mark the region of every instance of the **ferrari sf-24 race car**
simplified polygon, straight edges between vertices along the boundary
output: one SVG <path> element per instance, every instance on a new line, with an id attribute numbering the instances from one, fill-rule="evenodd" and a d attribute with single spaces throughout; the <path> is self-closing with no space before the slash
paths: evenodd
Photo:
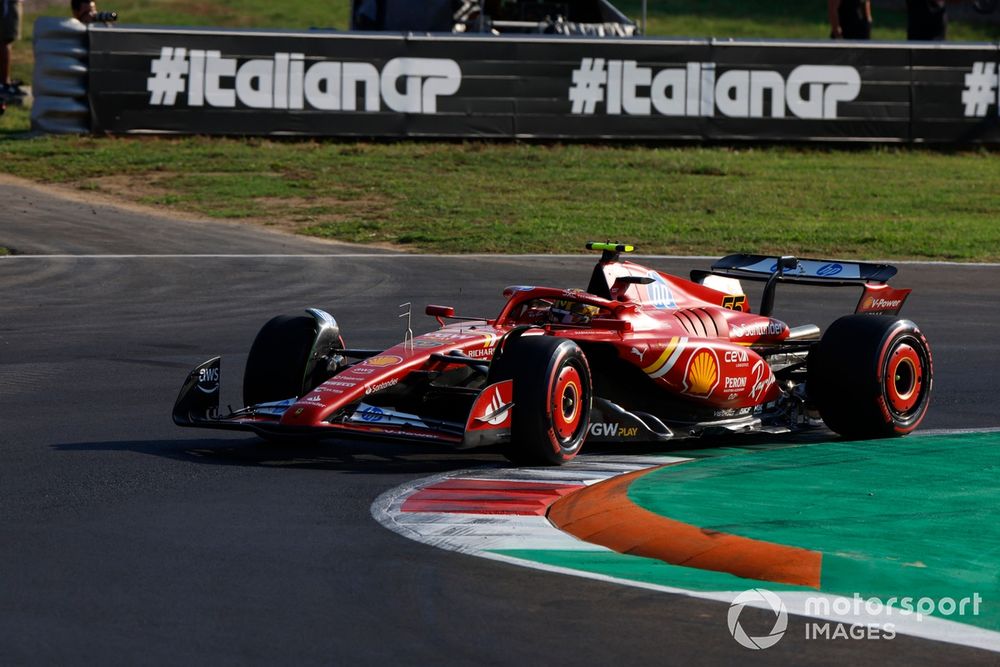
<path id="1" fill-rule="evenodd" d="M 323 311 L 310 308 L 304 316 L 278 316 L 263 325 L 250 350 L 244 373 L 242 409 L 220 414 L 220 357 L 197 366 L 185 381 L 172 413 L 175 423 L 184 426 L 250 430 L 266 438 L 355 436 L 435 441 L 463 448 L 498 444 L 512 462 L 527 465 L 563 464 L 578 454 L 585 441 L 662 441 L 726 433 L 782 433 L 822 424 L 847 438 L 876 438 L 911 433 L 925 416 L 932 388 L 932 358 L 927 340 L 915 324 L 897 316 L 910 291 L 887 285 L 897 269 L 887 265 L 740 254 L 727 256 L 686 280 L 621 259 L 632 246 L 592 242 L 586 247 L 602 252 L 586 291 L 534 286 L 507 286 L 505 304 L 494 319 L 458 317 L 450 306 L 428 305 L 426 311 L 441 327 L 385 349 L 359 349 L 346 345 L 335 318 Z M 771 316 L 776 286 L 782 283 L 861 287 L 862 293 L 854 314 L 839 317 L 823 333 L 813 324 L 792 327 Z M 754 312 L 739 279 L 764 281 L 760 308 Z"/>

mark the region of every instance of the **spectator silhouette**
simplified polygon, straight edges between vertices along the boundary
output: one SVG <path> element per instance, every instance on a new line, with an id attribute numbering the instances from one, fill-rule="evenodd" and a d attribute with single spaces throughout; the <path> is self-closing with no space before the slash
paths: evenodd
<path id="1" fill-rule="evenodd" d="M 907 39 L 921 41 L 942 41 L 946 40 L 947 24 L 946 4 L 954 4 L 961 0 L 907 0 Z"/>
<path id="2" fill-rule="evenodd" d="M 852 39 L 867 40 L 871 38 L 872 16 L 870 0 L 828 0 L 828 16 L 831 28 L 831 39 Z"/>
<path id="3" fill-rule="evenodd" d="M 13 43 L 20 39 L 23 9 L 23 4 L 21 0 L 0 0 L 0 99 L 22 97 L 26 94 L 20 87 L 19 83 L 12 80 L 11 75 L 13 52 Z"/>

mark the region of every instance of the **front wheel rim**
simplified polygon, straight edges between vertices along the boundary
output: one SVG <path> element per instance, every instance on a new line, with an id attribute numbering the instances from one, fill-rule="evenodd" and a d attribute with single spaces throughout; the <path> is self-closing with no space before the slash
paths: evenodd
<path id="1" fill-rule="evenodd" d="M 577 434 L 582 418 L 584 396 L 582 388 L 582 379 L 578 370 L 570 364 L 561 368 L 556 379 L 552 400 L 552 414 L 553 428 L 561 444 L 571 441 Z"/>

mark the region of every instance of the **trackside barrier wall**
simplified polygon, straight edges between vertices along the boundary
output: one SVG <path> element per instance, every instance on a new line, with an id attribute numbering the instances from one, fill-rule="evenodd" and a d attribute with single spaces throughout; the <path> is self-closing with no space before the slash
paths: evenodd
<path id="1" fill-rule="evenodd" d="M 582 38 L 578 37 L 373 33 L 236 31 L 232 30 L 90 26 L 88 92 L 94 133 L 173 132 L 207 134 L 284 135 L 397 138 L 412 137 L 674 140 L 718 140 L 1000 143 L 998 66 L 1000 45 L 991 43 L 805 42 Z"/>
<path id="2" fill-rule="evenodd" d="M 84 133 L 90 131 L 90 113 L 87 97 L 88 92 L 87 63 L 88 51 L 86 26 L 75 20 L 44 17 L 36 20 L 34 27 L 34 42 L 35 62 L 32 82 L 34 98 L 31 111 L 32 129 L 53 133 Z"/>

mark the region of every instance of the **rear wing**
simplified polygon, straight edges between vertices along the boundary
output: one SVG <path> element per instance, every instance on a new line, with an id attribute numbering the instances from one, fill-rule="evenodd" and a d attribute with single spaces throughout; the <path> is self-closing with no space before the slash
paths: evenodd
<path id="1" fill-rule="evenodd" d="M 778 257 L 748 254 L 733 254 L 722 258 L 714 263 L 708 271 L 692 270 L 690 279 L 703 284 L 707 276 L 714 275 L 747 280 L 766 281 L 761 303 L 760 314 L 769 316 L 773 310 L 774 294 L 777 283 L 782 282 L 809 285 L 832 286 L 863 286 L 863 293 L 854 312 L 863 313 L 897 315 L 911 290 L 890 288 L 886 282 L 898 273 L 896 267 L 886 264 L 807 259 L 799 259 L 789 256 Z"/>
<path id="2" fill-rule="evenodd" d="M 709 273 L 745 279 L 767 281 L 781 268 L 778 281 L 818 285 L 855 285 L 867 283 L 884 284 L 898 272 L 892 265 L 793 258 L 745 254 L 733 254 L 722 258 L 714 263 L 708 272 L 698 272 L 705 275 Z M 779 266 L 783 261 L 785 266 Z"/>

